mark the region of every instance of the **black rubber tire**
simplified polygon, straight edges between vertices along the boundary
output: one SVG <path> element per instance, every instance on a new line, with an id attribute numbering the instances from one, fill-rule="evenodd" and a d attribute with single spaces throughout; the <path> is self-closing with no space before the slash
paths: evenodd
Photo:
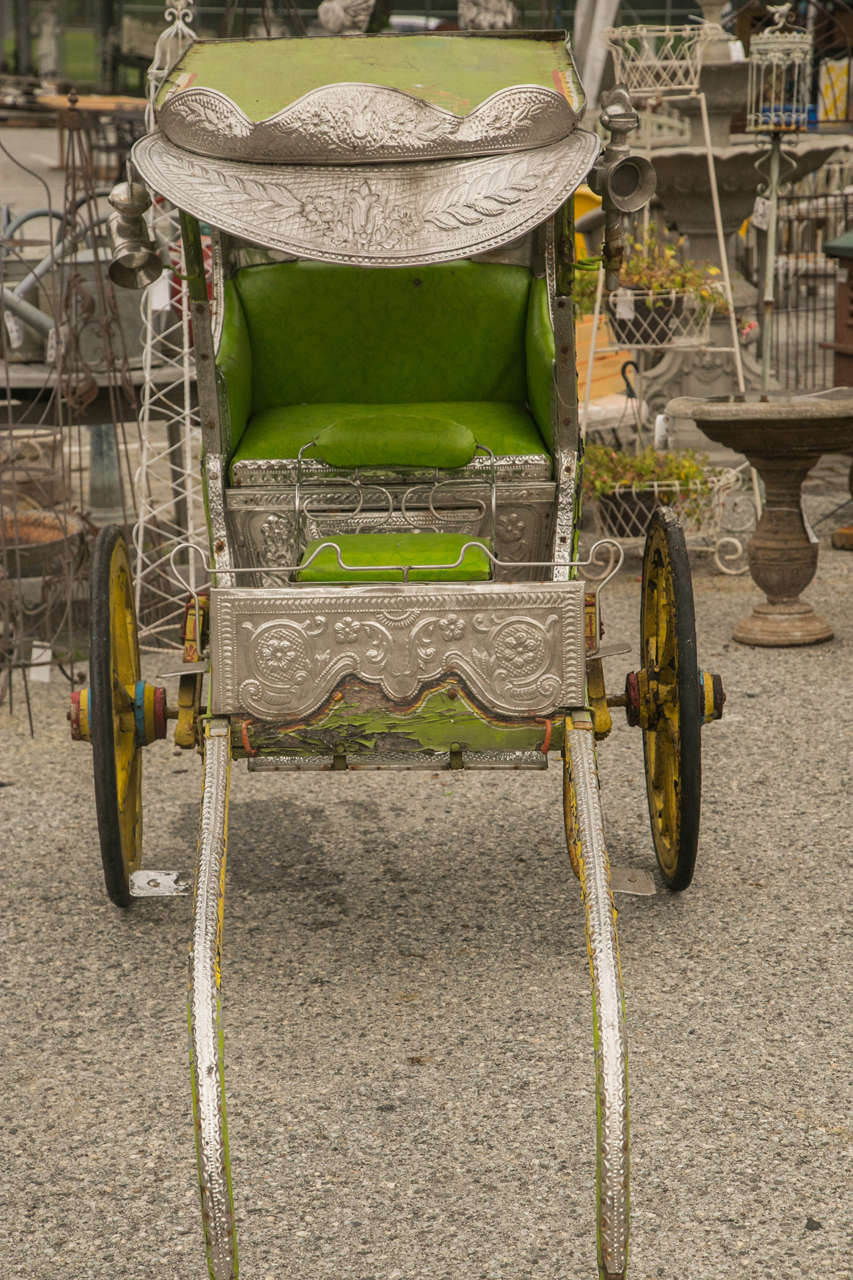
<path id="1" fill-rule="evenodd" d="M 135 725 L 121 688 L 140 679 L 140 663 L 136 620 L 128 552 L 121 530 L 112 525 L 101 530 L 95 543 L 90 576 L 90 688 L 89 732 L 93 753 L 95 800 L 106 891 L 113 903 L 124 908 L 130 905 L 130 873 L 140 865 L 142 844 L 141 753 L 136 743 Z M 119 754 L 122 774 L 126 771 L 129 780 L 122 797 L 119 793 Z"/>
<path id="2" fill-rule="evenodd" d="M 692 583 L 684 533 L 673 510 L 659 506 L 653 514 L 647 530 L 643 561 L 641 608 L 641 664 L 649 673 L 660 671 L 664 679 L 673 680 L 675 694 L 669 712 L 653 728 L 643 730 L 646 785 L 652 835 L 660 871 L 668 888 L 680 892 L 692 882 L 697 852 L 701 809 L 701 728 L 703 721 L 700 692 Z"/>

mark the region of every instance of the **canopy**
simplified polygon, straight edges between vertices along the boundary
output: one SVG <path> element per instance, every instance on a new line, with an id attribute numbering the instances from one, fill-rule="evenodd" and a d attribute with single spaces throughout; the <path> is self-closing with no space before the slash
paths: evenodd
<path id="1" fill-rule="evenodd" d="M 522 236 L 552 213 L 585 178 L 600 148 L 596 137 L 577 128 L 583 98 L 566 39 L 556 33 L 477 35 L 366 36 L 331 39 L 198 42 L 190 47 L 167 76 L 157 98 L 157 130 L 134 146 L 132 161 L 147 184 L 180 207 L 241 238 L 302 257 L 367 265 L 413 265 L 490 251 Z"/>

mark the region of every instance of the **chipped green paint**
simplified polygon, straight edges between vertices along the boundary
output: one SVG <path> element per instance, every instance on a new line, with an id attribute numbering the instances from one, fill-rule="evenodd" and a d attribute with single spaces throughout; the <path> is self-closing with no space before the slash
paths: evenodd
<path id="1" fill-rule="evenodd" d="M 291 727 L 252 721 L 232 723 L 232 746 L 235 755 L 257 754 L 327 755 L 332 754 L 367 757 L 375 753 L 418 751 L 444 752 L 457 747 L 464 751 L 479 752 L 540 750 L 548 734 L 548 725 L 543 719 L 520 722 L 492 721 L 480 713 L 453 687 L 432 691 L 415 710 L 393 711 L 375 691 L 351 685 L 343 687 L 340 698 L 317 722 Z M 554 720 L 548 749 L 559 750 L 562 745 L 562 720 Z"/>

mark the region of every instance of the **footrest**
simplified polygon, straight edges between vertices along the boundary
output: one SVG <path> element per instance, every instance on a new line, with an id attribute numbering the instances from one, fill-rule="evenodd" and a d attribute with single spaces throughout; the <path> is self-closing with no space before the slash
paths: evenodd
<path id="1" fill-rule="evenodd" d="M 412 706 L 426 689 L 453 675 L 485 712 L 508 717 L 553 716 L 559 709 L 585 706 L 584 585 L 582 581 L 527 583 L 388 583 L 361 588 L 351 581 L 275 588 L 215 588 L 211 593 L 211 704 L 214 715 L 244 714 L 262 720 L 299 720 L 321 707 L 345 677 L 353 676 L 378 687 L 393 706 Z"/>
<path id="2" fill-rule="evenodd" d="M 462 552 L 471 537 L 458 533 L 364 533 L 336 535 L 329 541 L 335 544 L 323 546 L 324 540 L 314 539 L 307 544 L 296 580 L 305 583 L 369 583 L 402 581 L 408 568 L 407 580 L 413 582 L 446 581 L 488 581 L 492 575 L 490 558 L 482 546 L 469 546 Z M 490 549 L 489 539 L 477 539 Z"/>

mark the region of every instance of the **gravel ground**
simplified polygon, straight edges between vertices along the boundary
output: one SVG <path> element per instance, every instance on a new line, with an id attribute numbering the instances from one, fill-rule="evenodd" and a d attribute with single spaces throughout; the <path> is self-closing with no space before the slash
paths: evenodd
<path id="1" fill-rule="evenodd" d="M 595 1274 L 592 1032 L 582 913 L 562 841 L 559 768 L 542 775 L 465 774 L 249 776 L 239 764 L 233 778 L 224 969 L 230 1124 L 243 1276 L 253 1280 L 585 1280 Z M 731 626 L 757 596 L 749 579 L 723 578 L 697 558 L 695 580 L 702 663 L 723 674 L 729 696 L 724 721 L 705 729 L 703 826 L 697 877 L 686 894 L 618 898 L 632 1078 L 632 1280 L 850 1277 L 851 999 L 849 880 L 852 829 L 850 695 L 853 660 L 853 556 L 824 547 L 810 598 L 838 627 L 835 641 L 810 650 L 751 650 L 730 642 Z M 143 901 L 124 914 L 106 902 L 99 870 L 89 748 L 67 741 L 64 681 L 32 686 L 36 736 L 28 735 L 20 679 L 0 721 L 0 820 L 7 873 L 0 1008 L 6 1043 L 0 1080 L 5 1206 L 0 1222 L 0 1273 L 8 1280 L 200 1280 L 205 1272 L 195 1184 L 184 1001 L 190 900 Z M 198 760 L 162 743 L 146 752 L 146 866 L 192 868 L 200 777 Z M 651 867 L 640 736 L 618 721 L 599 758 L 613 864 Z M 639 564 L 632 558 L 605 596 L 608 639 L 638 644 Z M 608 659 L 610 685 L 618 688 L 635 657 Z"/>
<path id="2" fill-rule="evenodd" d="M 243 1277 L 254 1280 L 586 1280 L 594 1275 L 594 1099 L 589 988 L 581 908 L 562 842 L 559 769 L 544 774 L 251 776 L 234 769 L 224 963 L 230 1124 Z M 730 627 L 757 597 L 749 580 L 722 578 L 697 559 L 695 575 L 701 659 L 723 675 L 729 697 L 724 721 L 705 730 L 703 827 L 696 881 L 685 895 L 618 899 L 632 1080 L 632 1280 L 840 1280 L 851 1275 L 851 992 L 849 882 L 853 823 L 850 694 L 853 665 L 853 556 L 824 547 L 810 598 L 837 626 L 836 640 L 815 650 L 763 651 L 733 645 Z M 0 828 L 9 902 L 1 918 L 0 1020 L 6 1034 L 0 1081 L 5 1176 L 0 1231 L 0 1275 L 10 1280 L 200 1280 L 205 1273 L 195 1181 L 184 1005 L 190 900 L 139 902 L 126 914 L 107 903 L 100 875 L 89 749 L 67 739 L 67 686 L 57 677 L 32 689 L 36 736 L 30 738 L 18 679 L 13 714 L 0 708 Z M 201 776 L 197 759 L 159 744 L 146 753 L 146 866 L 191 869 Z M 599 757 L 613 864 L 652 867 L 639 735 L 619 721 Z M 638 643 L 639 563 L 632 559 L 605 596 L 608 639 Z M 61 193 L 50 132 L 13 130 L 3 138 Z M 18 211 L 44 202 L 41 187 L 0 156 L 0 184 Z M 619 688 L 634 657 L 608 661 L 609 686 Z M 844 495 L 813 495 L 815 519 Z"/>

